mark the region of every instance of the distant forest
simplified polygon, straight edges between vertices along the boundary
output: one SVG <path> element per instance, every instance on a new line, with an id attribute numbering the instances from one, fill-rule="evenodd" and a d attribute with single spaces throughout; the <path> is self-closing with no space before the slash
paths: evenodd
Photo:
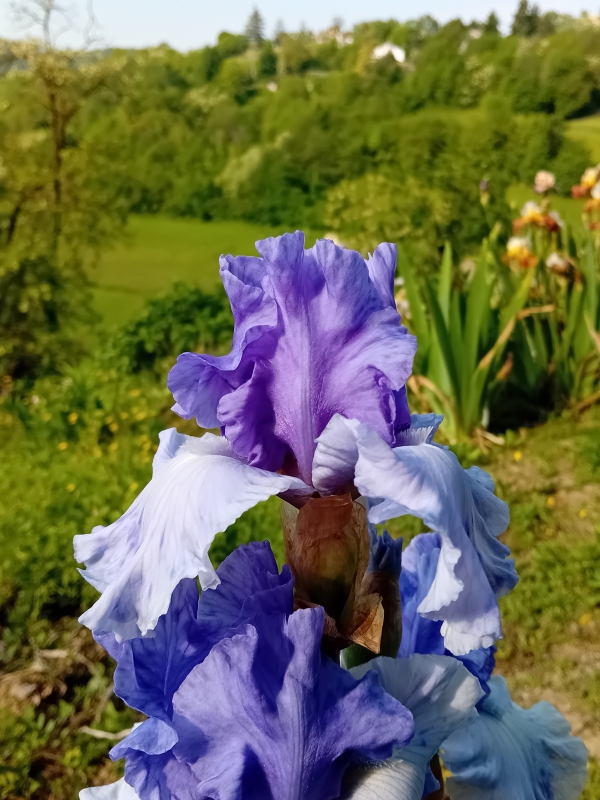
<path id="1" fill-rule="evenodd" d="M 183 54 L 165 45 L 140 51 L 98 50 L 53 54 L 64 74 L 56 83 L 44 44 L 3 42 L 0 49 L 0 146 L 5 167 L 0 175 L 0 191 L 5 198 L 20 192 L 28 203 L 41 177 L 29 174 L 38 160 L 41 173 L 52 160 L 48 147 L 60 156 L 65 188 L 101 197 L 114 215 L 163 213 L 204 219 L 233 219 L 337 231 L 367 229 L 369 214 L 378 216 L 376 236 L 400 240 L 409 229 L 423 258 L 449 240 L 460 253 L 487 234 L 495 221 L 508 219 L 506 188 L 513 183 L 530 183 L 539 168 L 554 171 L 559 192 L 567 194 L 591 159 L 586 147 L 566 136 L 566 120 L 595 113 L 600 107 L 600 18 L 544 13 L 523 0 L 517 9 L 510 34 L 502 36 L 494 13 L 485 21 L 466 24 L 456 19 L 442 26 L 429 16 L 406 22 L 388 21 L 362 23 L 349 32 L 338 23 L 322 33 L 279 31 L 269 40 L 258 10 L 249 19 L 244 34 L 221 33 L 216 44 Z M 489 184 L 489 204 L 480 204 L 480 181 Z M 10 231 L 10 203 L 0 222 Z M 47 98 L 60 98 L 54 113 Z"/>

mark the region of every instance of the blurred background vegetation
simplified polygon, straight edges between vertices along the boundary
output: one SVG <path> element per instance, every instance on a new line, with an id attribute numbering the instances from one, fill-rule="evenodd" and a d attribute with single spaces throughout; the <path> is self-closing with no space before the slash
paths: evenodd
<path id="1" fill-rule="evenodd" d="M 164 377 L 178 353 L 186 349 L 227 352 L 233 320 L 217 274 L 219 253 L 251 254 L 254 240 L 302 226 L 310 243 L 323 234 L 366 253 L 383 239 L 398 243 L 397 305 L 420 341 L 409 392 L 413 410 L 445 413 L 444 436 L 466 465 L 479 462 L 492 472 L 513 513 L 507 539 L 517 558 L 522 582 L 503 602 L 506 636 L 499 652 L 499 667 L 524 705 L 545 697 L 564 711 L 593 754 L 587 800 L 600 798 L 600 485 L 600 181 L 600 19 L 553 14 L 521 1 L 508 36 L 501 33 L 494 13 L 483 22 L 438 24 L 432 17 L 285 33 L 267 39 L 259 12 L 254 12 L 242 34 L 223 32 L 214 45 L 183 54 L 166 46 L 132 51 L 99 48 L 90 29 L 79 50 L 60 50 L 53 35 L 57 7 L 53 0 L 31 0 L 18 9 L 38 25 L 35 39 L 0 42 L 0 797 L 64 800 L 86 785 L 110 782 L 119 772 L 106 756 L 111 744 L 136 720 L 111 691 L 112 666 L 76 618 L 95 598 L 73 563 L 71 537 L 118 518 L 148 479 L 158 431 L 171 424 L 196 435 L 199 430 L 173 416 Z M 240 542 L 269 537 L 282 558 L 276 499 L 249 513 L 218 538 L 211 553 L 216 564 Z M 399 536 L 416 532 L 419 525 L 414 520 L 393 528 Z M 551 171 L 554 179 L 540 187 L 539 170 Z"/>

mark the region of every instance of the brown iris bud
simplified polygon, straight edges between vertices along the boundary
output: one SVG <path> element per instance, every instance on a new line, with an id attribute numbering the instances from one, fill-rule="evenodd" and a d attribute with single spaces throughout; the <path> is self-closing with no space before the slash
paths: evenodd
<path id="1" fill-rule="evenodd" d="M 401 644 L 402 626 L 399 577 L 394 577 L 383 571 L 378 572 L 368 572 L 364 577 L 361 589 L 363 594 L 378 594 L 381 598 L 384 611 L 384 617 L 379 652 L 383 655 L 396 658 Z"/>
<path id="2" fill-rule="evenodd" d="M 295 604 L 300 608 L 323 606 L 326 613 L 324 643 L 329 650 L 337 652 L 355 642 L 375 653 L 379 654 L 384 616 L 381 594 L 362 585 L 369 562 L 370 543 L 365 506 L 353 501 L 350 494 L 344 495 L 309 499 L 299 510 L 286 503 L 282 504 L 282 520 L 287 562 L 295 578 Z"/>

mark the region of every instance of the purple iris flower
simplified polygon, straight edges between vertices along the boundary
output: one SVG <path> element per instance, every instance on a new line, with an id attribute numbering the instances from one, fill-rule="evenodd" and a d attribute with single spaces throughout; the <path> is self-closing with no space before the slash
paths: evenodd
<path id="1" fill-rule="evenodd" d="M 114 681 L 116 694 L 131 707 L 149 716 L 169 723 L 173 713 L 173 695 L 193 668 L 204 661 L 214 646 L 258 617 L 288 615 L 293 611 L 293 580 L 288 567 L 284 566 L 280 574 L 269 542 L 255 542 L 239 547 L 224 560 L 218 570 L 220 582 L 214 591 L 198 592 L 196 581 L 186 578 L 177 587 L 172 596 L 168 613 L 160 617 L 152 636 L 118 642 L 113 634 L 96 632 L 95 638 L 117 662 Z"/>
<path id="2" fill-rule="evenodd" d="M 406 514 L 418 516 L 440 536 L 440 556 L 432 588 L 420 605 L 420 614 L 441 623 L 445 647 L 457 656 L 492 645 L 502 635 L 497 599 L 514 587 L 517 577 L 507 547 L 497 540 L 508 524 L 507 506 L 493 495 L 493 481 L 478 469 L 463 470 L 454 454 L 432 442 L 441 417 L 408 417 L 404 384 L 409 374 L 416 343 L 401 324 L 392 299 L 396 249 L 391 245 L 380 245 L 369 259 L 323 240 L 305 252 L 300 232 L 257 243 L 261 258 L 223 258 L 221 271 L 236 321 L 231 354 L 221 357 L 184 354 L 171 372 L 169 383 L 177 401 L 176 410 L 206 427 L 220 427 L 224 435 L 183 436 L 174 431 L 163 432 L 154 464 L 152 481 L 117 522 L 75 538 L 75 556 L 88 567 L 82 574 L 103 596 L 80 618 L 90 629 L 114 633 L 119 641 L 147 635 L 167 610 L 175 587 L 184 579 L 199 577 L 203 589 L 215 588 L 219 580 L 208 555 L 214 536 L 259 502 L 277 494 L 299 506 L 313 495 L 360 494 L 369 501 L 369 520 L 376 524 Z"/>
<path id="3" fill-rule="evenodd" d="M 315 442 L 335 413 L 367 423 L 388 445 L 395 445 L 398 433 L 410 424 L 404 385 L 410 374 L 417 342 L 400 323 L 392 290 L 397 257 L 393 245 L 381 244 L 367 262 L 355 251 L 342 249 L 329 240 L 319 240 L 313 248 L 304 250 L 304 233 L 298 232 L 256 242 L 261 257 L 222 257 L 221 275 L 231 303 L 235 324 L 231 354 L 221 357 L 184 353 L 170 373 L 168 384 L 176 400 L 175 410 L 187 419 L 195 417 L 202 428 L 221 427 L 233 450 L 251 465 L 274 471 L 286 467 L 310 485 Z"/>
<path id="4" fill-rule="evenodd" d="M 225 800 L 328 800 L 339 796 L 343 774 L 353 764 L 378 762 L 389 757 L 395 748 L 408 744 L 414 731 L 411 712 L 382 689 L 375 672 L 359 680 L 320 653 L 325 612 L 321 608 L 292 612 L 291 580 L 286 567 L 280 575 L 267 542 L 239 548 L 219 567 L 220 586 L 199 596 L 194 582 L 185 581 L 176 588 L 168 613 L 159 620 L 154 637 L 118 643 L 112 635 L 99 637 L 118 661 L 114 690 L 127 702 L 150 716 L 110 753 L 113 758 L 125 758 L 125 782 L 85 792 L 84 797 L 136 797 L 142 800 L 221 798 Z"/>

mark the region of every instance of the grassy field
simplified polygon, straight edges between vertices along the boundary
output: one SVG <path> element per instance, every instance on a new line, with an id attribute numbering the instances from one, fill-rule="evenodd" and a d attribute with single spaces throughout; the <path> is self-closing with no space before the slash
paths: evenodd
<path id="1" fill-rule="evenodd" d="M 575 140 L 579 141 L 589 148 L 594 162 L 600 162 L 600 114 L 571 121 L 568 124 L 568 132 L 570 137 Z"/>
<path id="2" fill-rule="evenodd" d="M 103 320 L 112 327 L 125 322 L 141 309 L 147 300 L 166 291 L 173 283 L 180 281 L 209 289 L 219 283 L 219 256 L 223 253 L 237 255 L 255 253 L 254 241 L 283 232 L 281 229 L 238 222 L 204 222 L 188 219 L 176 219 L 159 216 L 135 216 L 130 219 L 126 240 L 104 256 L 100 264 L 90 276 L 94 286 L 95 308 Z"/>

